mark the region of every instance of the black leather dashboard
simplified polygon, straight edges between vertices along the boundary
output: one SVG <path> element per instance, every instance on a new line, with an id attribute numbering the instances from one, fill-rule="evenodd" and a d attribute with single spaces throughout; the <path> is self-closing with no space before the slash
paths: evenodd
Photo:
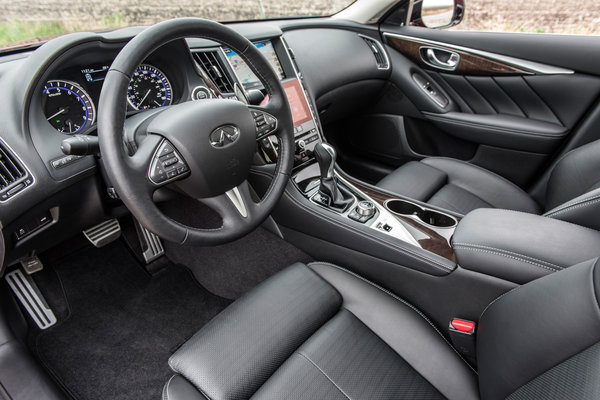
<path id="1" fill-rule="evenodd" d="M 0 136 L 25 164 L 35 179 L 33 184 L 0 205 L 0 219 L 4 225 L 7 247 L 5 264 L 9 265 L 34 250 L 40 252 L 98 222 L 127 212 L 119 201 L 106 195 L 106 184 L 94 156 L 86 156 L 59 168 L 54 168 L 52 162 L 63 156 L 60 147 L 61 141 L 68 136 L 60 133 L 47 123 L 41 109 L 40 94 L 46 82 L 51 79 L 64 79 L 75 82 L 86 89 L 97 106 L 100 87 L 90 88 L 79 74 L 82 69 L 110 63 L 128 40 L 144 28 L 127 28 L 102 34 L 80 33 L 63 36 L 49 42 L 32 52 L 20 53 L 0 57 L 0 81 L 7 95 L 0 99 Z M 368 45 L 358 34 L 368 34 L 377 39 L 379 33 L 341 21 L 309 19 L 303 20 L 231 24 L 233 28 L 251 40 L 273 39 L 282 36 L 292 50 L 291 55 L 304 80 L 305 86 L 313 100 L 323 98 L 332 101 L 326 96 L 347 96 L 348 90 L 364 103 L 379 93 L 379 89 L 389 74 L 389 70 L 379 69 Z M 155 51 L 148 59 L 148 63 L 158 67 L 172 82 L 174 103 L 190 100 L 191 89 L 205 84 L 194 70 L 194 60 L 190 51 L 215 48 L 216 43 L 200 39 L 190 39 L 170 43 Z M 22 243 L 17 243 L 13 233 L 45 213 L 55 209 L 53 222 Z M 351 86 L 357 82 L 365 83 L 372 89 L 366 92 L 359 87 Z M 283 64 L 290 63 L 285 53 L 278 49 L 278 55 Z M 86 133 L 95 134 L 95 128 L 92 124 Z"/>

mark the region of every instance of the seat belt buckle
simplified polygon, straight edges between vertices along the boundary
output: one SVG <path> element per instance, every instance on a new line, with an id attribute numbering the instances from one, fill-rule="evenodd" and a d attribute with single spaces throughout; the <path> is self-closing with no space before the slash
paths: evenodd
<path id="1" fill-rule="evenodd" d="M 476 326 L 475 322 L 459 318 L 452 318 L 449 324 L 449 334 L 453 345 L 462 355 L 475 360 L 476 355 L 475 350 L 475 334 Z"/>

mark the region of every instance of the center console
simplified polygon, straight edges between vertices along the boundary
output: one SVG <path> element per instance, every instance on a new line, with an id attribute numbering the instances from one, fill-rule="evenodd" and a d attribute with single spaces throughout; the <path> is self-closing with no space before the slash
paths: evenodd
<path id="1" fill-rule="evenodd" d="M 452 244 L 460 265 L 464 268 L 521 284 L 585 261 L 598 257 L 600 246 L 600 232 L 559 220 L 532 214 L 498 209 L 477 209 L 467 214 L 461 221 L 452 238 Z"/>
<path id="2" fill-rule="evenodd" d="M 278 221 L 298 229 L 298 222 L 305 223 L 316 217 L 321 222 L 306 230 L 310 235 L 323 236 L 340 244 L 360 251 L 368 248 L 369 252 L 379 255 L 391 252 L 389 259 L 410 265 L 416 258 L 416 268 L 438 275 L 450 273 L 456 266 L 454 253 L 449 241 L 458 221 L 451 215 L 405 200 L 386 195 L 335 170 L 336 155 L 334 148 L 324 142 L 320 126 L 310 94 L 284 38 L 255 42 L 255 46 L 265 55 L 280 78 L 289 102 L 293 121 L 295 138 L 295 159 L 291 184 L 286 193 L 312 216 L 302 217 L 298 206 L 288 207 Z M 239 56 L 226 48 L 224 51 L 238 82 L 247 92 L 262 88 L 260 82 Z M 278 158 L 278 145 L 276 136 L 269 136 L 259 140 L 259 152 L 265 164 L 262 172 L 267 177 L 269 168 Z M 345 240 L 340 240 L 339 227 L 350 228 L 354 232 Z M 329 219 L 332 223 L 322 223 Z"/>

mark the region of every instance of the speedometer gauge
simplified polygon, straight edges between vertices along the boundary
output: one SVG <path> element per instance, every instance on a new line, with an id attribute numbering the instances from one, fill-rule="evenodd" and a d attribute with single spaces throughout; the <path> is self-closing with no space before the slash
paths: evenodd
<path id="1" fill-rule="evenodd" d="M 88 94 L 77 84 L 71 81 L 55 80 L 47 82 L 43 90 L 42 107 L 47 120 L 55 129 L 66 134 L 73 134 L 81 132 L 95 122 L 95 107 Z"/>
<path id="2" fill-rule="evenodd" d="M 132 107 L 138 110 L 143 110 L 156 108 L 170 105 L 172 101 L 172 90 L 171 85 L 165 74 L 156 67 L 146 64 L 141 64 L 133 74 L 128 89 L 128 100 Z"/>

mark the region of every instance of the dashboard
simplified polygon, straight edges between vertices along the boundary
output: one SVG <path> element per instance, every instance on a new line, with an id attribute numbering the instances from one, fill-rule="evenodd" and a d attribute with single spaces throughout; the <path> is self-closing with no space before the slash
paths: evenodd
<path id="1" fill-rule="evenodd" d="M 0 100 L 0 157 L 14 162 L 16 180 L 7 186 L 0 185 L 0 214 L 7 248 L 6 257 L 7 265 L 66 239 L 99 222 L 128 212 L 119 199 L 110 196 L 111 185 L 103 172 L 106 167 L 101 157 L 65 155 L 61 149 L 62 141 L 79 134 L 91 138 L 96 135 L 99 99 L 106 74 L 116 56 L 127 42 L 144 28 L 139 27 L 98 34 L 80 33 L 58 37 L 33 51 L 0 57 L 0 81 L 6 89 Z M 264 88 L 249 66 L 233 51 L 208 40 L 192 38 L 170 42 L 155 50 L 134 72 L 127 92 L 127 119 L 142 113 L 153 113 L 187 101 L 211 101 L 217 89 L 226 98 L 237 98 L 236 87 L 243 88 L 249 98 L 268 101 Z M 281 81 L 291 107 L 296 141 L 296 164 L 300 165 L 310 159 L 312 150 L 322 136 L 315 93 L 323 97 L 336 88 L 330 82 L 340 82 L 340 76 L 334 67 L 339 60 L 351 58 L 372 60 L 372 54 L 357 33 L 340 29 L 327 29 L 329 38 L 334 33 L 344 38 L 329 50 L 330 57 L 319 59 L 307 57 L 324 38 L 322 30 L 301 29 L 304 22 L 293 21 L 289 34 L 272 22 L 241 24 L 234 28 L 253 42 L 266 58 Z M 260 139 L 257 157 L 266 164 L 276 161 L 278 144 L 275 136 Z M 361 80 L 364 75 L 382 77 L 374 62 L 370 61 L 355 71 L 355 76 L 342 75 L 348 82 Z M 126 141 L 135 141 L 135 132 L 133 137 L 126 137 Z M 328 83 L 331 87 L 324 86 L 320 80 Z M 318 72 L 313 74 L 311 64 Z"/>

